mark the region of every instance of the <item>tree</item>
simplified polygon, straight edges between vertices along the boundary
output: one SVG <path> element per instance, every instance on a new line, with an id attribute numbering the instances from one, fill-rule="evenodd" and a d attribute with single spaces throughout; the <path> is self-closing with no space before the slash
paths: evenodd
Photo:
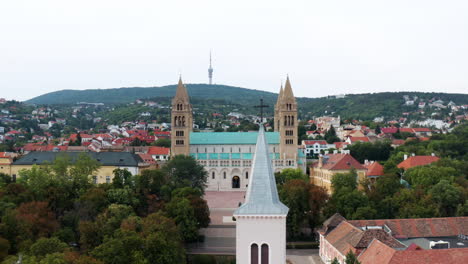
<path id="1" fill-rule="evenodd" d="M 348 264 L 362 264 L 358 261 L 357 257 L 354 253 L 354 252 L 350 250 L 346 255 L 346 258 L 345 263 Z"/>
<path id="2" fill-rule="evenodd" d="M 309 189 L 308 202 L 310 211 L 309 216 L 309 225 L 312 230 L 317 227 L 322 223 L 323 217 L 322 211 L 328 200 L 329 196 L 325 188 L 311 184 L 309 184 Z"/>
<path id="3" fill-rule="evenodd" d="M 338 173 L 332 176 L 332 186 L 333 190 L 335 193 L 340 191 L 340 189 L 345 188 L 349 188 L 353 190 L 357 188 L 357 174 L 355 168 L 348 173 Z"/>
<path id="4" fill-rule="evenodd" d="M 207 173 L 202 165 L 198 164 L 196 160 L 192 156 L 177 155 L 170 160 L 162 169 L 168 177 L 168 182 L 173 188 L 188 187 L 198 188 L 203 193 L 206 186 L 207 180 Z"/>
<path id="5" fill-rule="evenodd" d="M 189 242 L 195 241 L 198 236 L 198 225 L 194 210 L 191 205 L 189 199 L 177 197 L 172 199 L 169 203 L 167 203 L 165 209 L 169 217 L 173 218 L 176 223 L 179 230 L 184 241 Z"/>
<path id="6" fill-rule="evenodd" d="M 308 203 L 309 189 L 308 183 L 302 180 L 294 179 L 286 182 L 282 187 L 279 194 L 281 201 L 289 208 L 289 212 L 287 218 L 287 226 L 288 236 L 291 238 L 296 238 L 300 237 L 301 233 L 301 229 L 304 223 L 307 218 L 306 215 L 310 208 Z"/>
<path id="7" fill-rule="evenodd" d="M 155 213 L 150 215 L 142 220 L 142 231 L 141 235 L 145 238 L 145 253 L 150 263 L 156 263 L 167 264 L 178 263 L 185 264 L 185 251 L 182 243 L 182 239 L 179 231 L 176 225 L 172 219 L 166 217 L 160 213 Z"/>
<path id="8" fill-rule="evenodd" d="M 151 144 L 152 146 L 156 146 L 170 148 L 171 146 L 171 140 L 169 139 L 164 138 L 160 138 L 158 139 Z"/>
<path id="9" fill-rule="evenodd" d="M 383 161 L 388 159 L 390 155 L 392 149 L 391 145 L 389 141 L 378 141 L 374 143 L 368 142 L 357 142 L 351 145 L 348 145 L 347 148 L 350 152 L 353 157 L 361 163 L 364 163 L 365 160 Z"/>
<path id="10" fill-rule="evenodd" d="M 337 136 L 335 130 L 333 126 L 330 126 L 330 129 L 325 133 L 325 137 L 324 137 L 327 142 L 327 143 L 331 144 L 335 142 L 339 142 L 340 140 Z"/>
<path id="11" fill-rule="evenodd" d="M 308 176 L 302 172 L 303 171 L 299 168 L 295 169 L 289 168 L 282 170 L 281 172 L 275 173 L 276 183 L 279 187 L 285 183 L 290 180 L 297 179 L 303 180 L 304 181 L 308 181 Z"/>
<path id="12" fill-rule="evenodd" d="M 450 216 L 454 216 L 457 209 L 457 205 L 463 202 L 462 195 L 462 190 L 461 190 L 453 185 L 448 181 L 444 179 L 442 180 L 431 188 L 428 193 L 432 196 L 432 199 L 438 204 L 439 210 L 440 215 L 445 217 Z"/>
<path id="13" fill-rule="evenodd" d="M 16 210 L 16 219 L 20 225 L 24 225 L 27 229 L 33 239 L 37 239 L 38 237 L 49 236 L 58 229 L 59 225 L 56 219 L 55 215 L 48 207 L 46 202 L 28 202 L 20 205 Z"/>
<path id="14" fill-rule="evenodd" d="M 126 169 L 122 169 L 118 168 L 113 171 L 114 175 L 113 181 L 112 182 L 112 186 L 115 188 L 124 188 L 124 186 L 129 186 L 129 187 L 133 186 L 134 182 L 133 181 L 131 172 Z"/>
<path id="15" fill-rule="evenodd" d="M 441 167 L 433 165 L 427 166 L 419 166 L 408 169 L 405 173 L 405 178 L 411 185 L 418 186 L 418 185 L 424 188 L 429 188 L 434 185 L 436 185 L 439 181 L 444 180 L 448 181 L 450 183 L 454 182 L 455 177 L 459 175 L 457 171 L 453 168 L 449 167 Z"/>
<path id="16" fill-rule="evenodd" d="M 61 241 L 57 238 L 51 237 L 53 238 L 42 238 L 38 239 L 33 245 L 32 244 L 29 250 L 29 254 L 32 256 L 41 257 L 43 257 L 49 254 L 56 253 L 64 252 L 68 247 L 67 244 Z"/>
<path id="17" fill-rule="evenodd" d="M 91 255 L 105 263 L 122 264 L 126 264 L 147 263 L 149 262 L 141 262 L 145 260 L 143 254 L 144 241 L 136 232 L 130 231 L 117 230 L 113 237 L 108 238 L 100 245 L 94 249 L 91 253 Z"/>
<path id="18" fill-rule="evenodd" d="M 8 240 L 1 237 L 0 238 L 0 261 L 3 261 L 6 256 L 8 256 L 8 252 L 9 252 L 11 246 L 9 241 Z"/>
<path id="19" fill-rule="evenodd" d="M 332 264 L 339 264 L 341 263 L 337 260 L 336 256 L 331 263 Z"/>

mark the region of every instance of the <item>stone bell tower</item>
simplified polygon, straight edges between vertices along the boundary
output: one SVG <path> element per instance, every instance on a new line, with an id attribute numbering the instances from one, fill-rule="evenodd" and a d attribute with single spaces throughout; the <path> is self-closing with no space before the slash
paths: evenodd
<path id="1" fill-rule="evenodd" d="M 189 98 L 186 87 L 182 82 L 182 78 L 179 78 L 178 86 L 176 92 L 176 94 L 172 101 L 171 120 L 171 156 L 180 155 L 189 155 L 189 148 L 190 132 L 192 131 L 193 125 L 192 105 L 190 103 Z"/>
<path id="2" fill-rule="evenodd" d="M 278 131 L 280 134 L 280 159 L 287 160 L 287 162 L 292 163 L 291 165 L 297 160 L 298 152 L 298 121 L 297 104 L 292 89 L 290 82 L 289 77 L 287 77 L 283 92 L 280 91 L 281 97 L 277 100 L 279 101 L 276 106 L 278 113 L 277 115 L 279 120 L 278 127 Z"/>

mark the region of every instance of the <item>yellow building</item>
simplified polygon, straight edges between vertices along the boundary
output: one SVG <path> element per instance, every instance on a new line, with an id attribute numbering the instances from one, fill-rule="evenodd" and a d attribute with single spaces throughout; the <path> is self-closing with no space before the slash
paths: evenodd
<path id="1" fill-rule="evenodd" d="M 367 169 L 349 154 L 345 153 L 336 153 L 332 154 L 327 154 L 319 156 L 319 161 L 314 164 L 310 167 L 310 181 L 315 185 L 320 186 L 325 188 L 330 195 L 333 191 L 331 182 L 333 175 L 340 173 L 348 173 L 354 168 L 357 173 L 357 180 L 358 182 L 365 179 Z"/>
<path id="2" fill-rule="evenodd" d="M 93 159 L 98 161 L 101 165 L 99 169 L 92 175 L 89 176 L 93 178 L 93 183 L 108 183 L 112 182 L 113 176 L 113 171 L 116 169 L 126 169 L 133 175 L 139 174 L 139 166 L 144 164 L 139 156 L 128 152 L 49 152 L 31 152 L 11 164 L 11 167 L 9 174 L 15 179 L 20 176 L 20 171 L 26 169 L 31 169 L 33 165 L 43 165 L 52 164 L 58 156 L 67 156 L 73 164 L 79 157 L 79 156 L 84 154 L 89 156 Z"/>
<path id="3" fill-rule="evenodd" d="M 0 173 L 5 173 L 3 174 L 11 175 L 11 165 L 14 159 L 5 152 L 0 152 Z"/>

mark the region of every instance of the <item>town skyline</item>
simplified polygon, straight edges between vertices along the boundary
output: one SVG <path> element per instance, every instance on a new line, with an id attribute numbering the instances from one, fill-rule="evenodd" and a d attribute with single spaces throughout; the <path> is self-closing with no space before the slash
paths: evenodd
<path id="1" fill-rule="evenodd" d="M 466 32 L 468 4 L 462 1 L 452 1 L 442 6 L 436 1 L 394 1 L 390 4 L 367 1 L 352 3 L 341 1 L 334 3 L 295 1 L 291 2 L 261 1 L 254 3 L 242 1 L 227 5 L 206 0 L 193 3 L 186 1 L 173 1 L 166 3 L 143 1 L 138 5 L 129 6 L 124 1 L 100 2 L 83 1 L 73 6 L 53 0 L 38 2 L 19 1 L 2 3 L 0 25 L 5 30 L 1 37 L 0 85 L 4 98 L 24 100 L 49 92 L 67 89 L 85 89 L 162 86 L 176 83 L 178 74 L 182 74 L 186 83 L 208 83 L 209 51 L 213 52 L 213 83 L 277 92 L 286 74 L 290 75 L 298 97 L 317 97 L 340 94 L 393 91 L 412 91 L 466 93 L 468 85 L 466 74 L 468 70 L 468 36 Z"/>

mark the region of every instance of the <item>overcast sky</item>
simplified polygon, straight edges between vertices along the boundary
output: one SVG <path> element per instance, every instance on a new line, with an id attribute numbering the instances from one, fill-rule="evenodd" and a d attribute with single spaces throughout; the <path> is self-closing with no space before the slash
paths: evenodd
<path id="1" fill-rule="evenodd" d="M 238 0 L 232 1 L 212 0 L 125 0 L 0 0 L 0 97 L 23 100 L 48 92 L 66 89 L 82 89 L 142 86 L 159 86 L 176 83 L 180 72 L 185 83 L 208 83 L 207 74 L 209 51 L 213 50 L 214 83 L 224 84 L 277 92 L 288 73 L 296 96 L 317 97 L 334 94 L 391 91 L 427 91 L 468 93 L 468 1 L 464 0 L 303 0 Z"/>

